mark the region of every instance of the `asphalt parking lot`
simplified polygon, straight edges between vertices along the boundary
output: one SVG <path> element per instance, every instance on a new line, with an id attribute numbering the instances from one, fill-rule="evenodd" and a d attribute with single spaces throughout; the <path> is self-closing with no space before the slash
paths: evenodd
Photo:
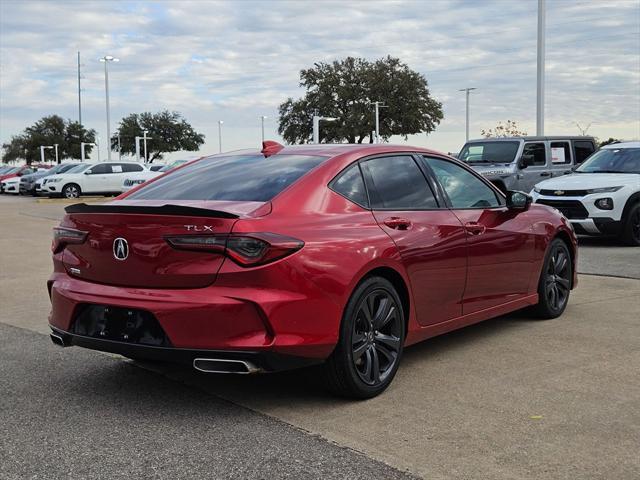
<path id="1" fill-rule="evenodd" d="M 54 348 L 46 336 L 49 304 L 44 285 L 50 271 L 50 231 L 62 214 L 63 201 L 39 203 L 30 198 L 0 197 L 0 335 L 5 346 L 0 351 L 2 387 L 0 417 L 4 432 L 0 439 L 0 478 L 48 477 L 117 478 L 121 477 L 300 478 L 465 478 L 500 479 L 577 478 L 636 479 L 640 474 L 637 446 L 640 442 L 640 251 L 602 239 L 581 239 L 579 284 L 562 319 L 544 322 L 534 321 L 523 311 L 445 335 L 408 349 L 396 381 L 383 396 L 364 402 L 350 402 L 329 397 L 316 382 L 313 369 L 256 377 L 208 376 L 166 365 L 142 365 L 96 352 Z"/>

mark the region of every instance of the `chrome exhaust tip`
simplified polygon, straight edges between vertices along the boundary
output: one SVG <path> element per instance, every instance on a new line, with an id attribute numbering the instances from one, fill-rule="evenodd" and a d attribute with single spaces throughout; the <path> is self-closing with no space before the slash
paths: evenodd
<path id="1" fill-rule="evenodd" d="M 220 373 L 243 374 L 250 374 L 260 372 L 259 368 L 250 362 L 242 360 L 208 358 L 207 358 L 196 358 L 193 362 L 193 366 L 196 370 L 207 373 Z"/>
<path id="2" fill-rule="evenodd" d="M 60 347 L 67 347 L 70 345 L 65 344 L 63 337 L 56 333 L 50 333 L 50 338 L 54 344 Z"/>

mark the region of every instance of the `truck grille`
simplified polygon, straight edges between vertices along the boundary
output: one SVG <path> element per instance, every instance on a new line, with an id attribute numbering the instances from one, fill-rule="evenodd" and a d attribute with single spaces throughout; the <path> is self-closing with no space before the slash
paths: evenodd
<path id="1" fill-rule="evenodd" d="M 583 219 L 588 218 L 588 213 L 582 203 L 576 200 L 553 200 L 539 199 L 536 203 L 550 206 L 560 211 L 563 215 L 569 219 Z"/>

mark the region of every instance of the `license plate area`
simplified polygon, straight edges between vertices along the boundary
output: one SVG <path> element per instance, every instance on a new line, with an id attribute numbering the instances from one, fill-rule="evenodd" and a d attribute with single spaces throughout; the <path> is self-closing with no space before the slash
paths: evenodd
<path id="1" fill-rule="evenodd" d="M 90 304 L 83 304 L 79 308 L 71 329 L 74 334 L 108 340 L 144 345 L 170 347 L 171 343 L 161 326 L 153 314 L 145 310 Z"/>

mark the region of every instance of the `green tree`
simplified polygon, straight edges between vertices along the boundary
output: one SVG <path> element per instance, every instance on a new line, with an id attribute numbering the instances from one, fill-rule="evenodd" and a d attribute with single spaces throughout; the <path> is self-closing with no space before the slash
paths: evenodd
<path id="1" fill-rule="evenodd" d="M 497 137 L 520 137 L 527 136 L 527 132 L 520 129 L 515 121 L 508 120 L 504 125 L 503 122 L 499 122 L 494 129 L 481 130 L 481 135 L 486 138 Z"/>
<path id="2" fill-rule="evenodd" d="M 360 58 L 348 57 L 343 60 L 330 63 L 315 63 L 314 67 L 300 72 L 300 85 L 307 90 L 303 98 L 296 100 L 289 98 L 279 106 L 279 132 L 288 143 L 305 143 L 312 139 L 312 118 L 315 113 L 325 116 L 336 117 L 336 121 L 322 124 L 320 140 L 328 143 L 337 142 L 361 143 L 366 139 L 373 143 L 372 132 L 375 128 L 374 107 L 371 102 L 380 101 L 386 106 L 380 109 L 380 136 L 387 141 L 391 135 L 407 135 L 432 132 L 443 118 L 442 104 L 431 97 L 425 77 L 412 70 L 398 59 L 389 56 L 373 62 Z"/>
<path id="3" fill-rule="evenodd" d="M 612 137 L 610 137 L 610 138 L 601 142 L 598 142 L 598 148 L 601 148 L 606 145 L 618 143 L 620 142 L 620 140 Z"/>
<path id="4" fill-rule="evenodd" d="M 196 132 L 190 124 L 177 112 L 170 112 L 165 110 L 155 114 L 148 112 L 131 114 L 121 120 L 116 135 L 112 140 L 112 150 L 117 150 L 117 136 L 120 135 L 122 153 L 135 154 L 136 150 L 135 143 L 135 136 L 143 137 L 143 131 L 147 129 L 147 136 L 151 138 L 147 143 L 147 153 L 149 161 L 152 162 L 157 159 L 161 159 L 164 153 L 179 151 L 197 151 L 204 142 L 204 135 Z M 140 154 L 144 154 L 142 144 Z"/>
<path id="5" fill-rule="evenodd" d="M 39 120 L 34 124 L 26 128 L 21 134 L 12 136 L 10 141 L 2 145 L 4 151 L 2 161 L 7 162 L 19 159 L 25 159 L 28 164 L 40 161 L 40 146 L 52 146 L 58 143 L 58 155 L 59 161 L 70 158 L 75 159 L 80 159 L 80 142 L 95 143 L 95 129 L 88 130 L 76 121 L 66 120 L 57 115 L 50 115 Z M 52 150 L 46 150 L 47 159 L 52 159 Z M 86 146 L 85 150 L 88 155 L 91 151 L 91 146 Z"/>

